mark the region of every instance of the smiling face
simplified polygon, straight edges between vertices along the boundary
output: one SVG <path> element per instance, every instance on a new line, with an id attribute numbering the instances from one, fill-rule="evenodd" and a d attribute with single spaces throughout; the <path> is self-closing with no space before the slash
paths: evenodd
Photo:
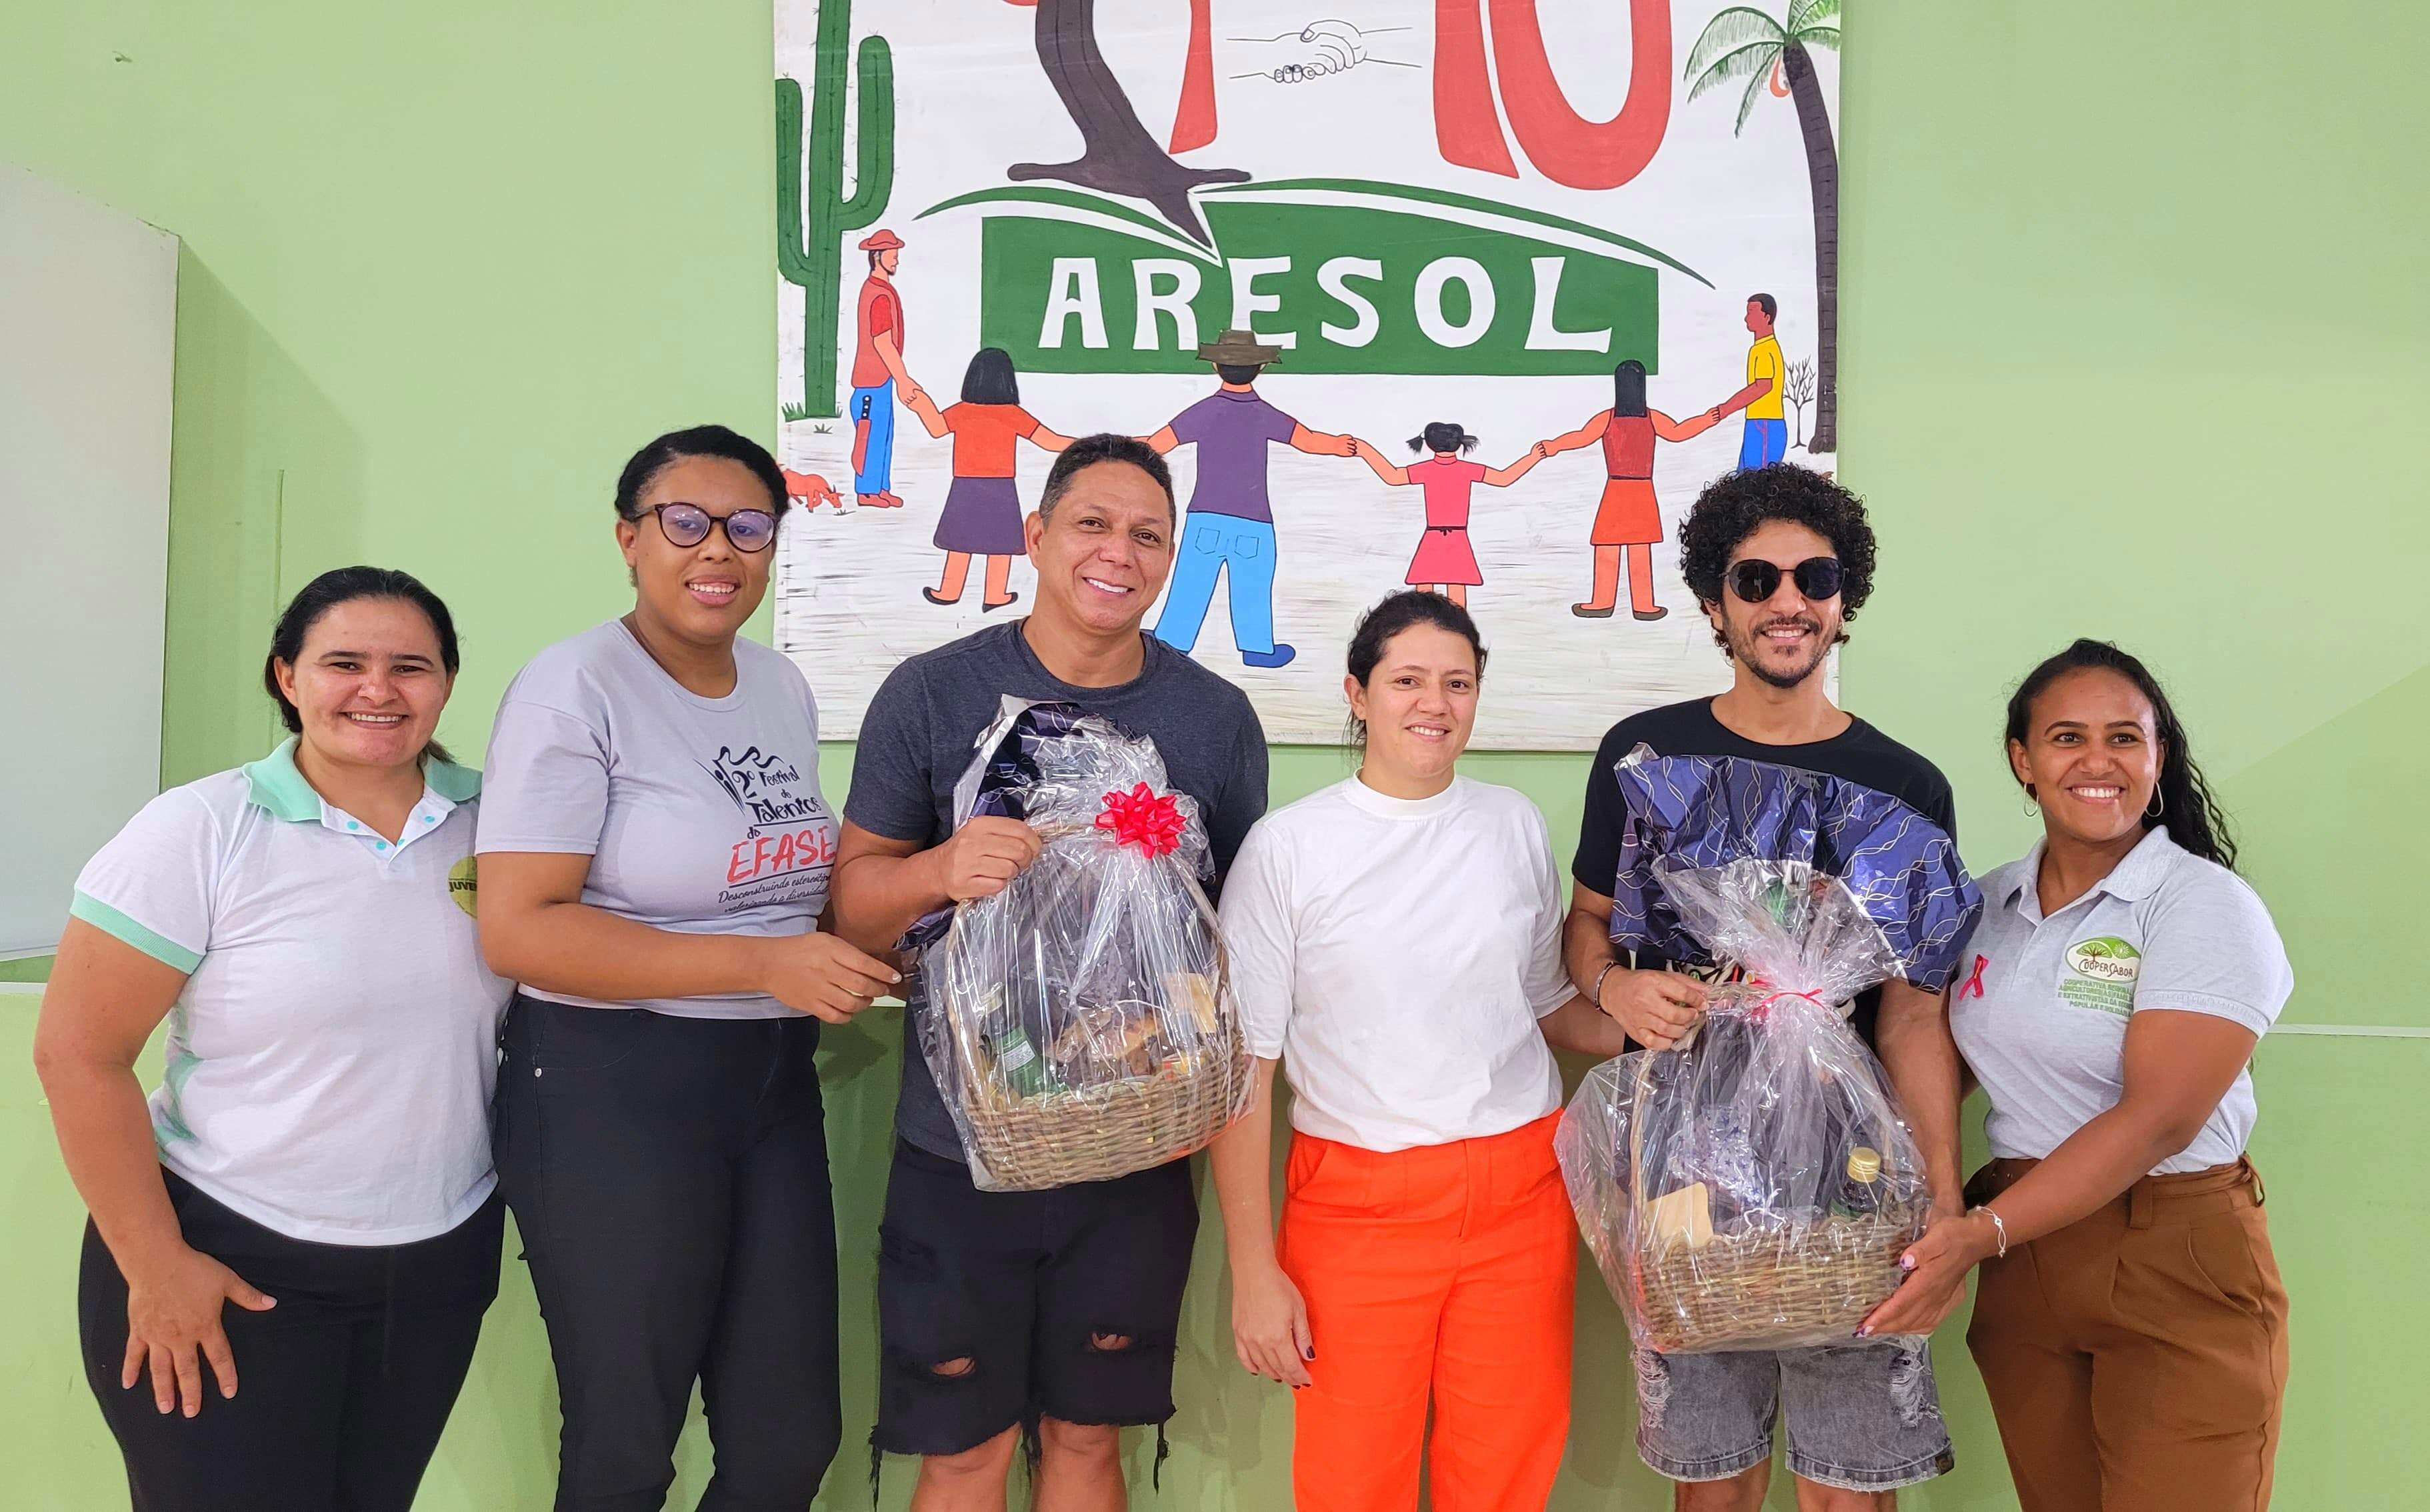
<path id="1" fill-rule="evenodd" d="M 1797 688 L 1815 673 L 1839 637 L 1844 615 L 1840 597 L 1814 603 L 1802 595 L 1793 578 L 1794 567 L 1809 558 L 1835 557 L 1830 540 L 1809 527 L 1776 519 L 1760 524 L 1732 553 L 1720 601 L 1706 606 L 1706 613 L 1736 661 L 1759 680 L 1778 689 Z M 1729 580 L 1739 562 L 1763 560 L 1780 569 L 1780 582 L 1771 598 L 1758 605 L 1740 600 Z"/>
<path id="2" fill-rule="evenodd" d="M 1034 511 L 1024 524 L 1027 554 L 1038 574 L 1037 616 L 1090 636 L 1135 634 L 1161 590 L 1173 564 L 1174 514 L 1172 503 L 1153 477 L 1133 463 L 1110 459 L 1087 465 L 1073 474 L 1051 514 Z"/>
<path id="3" fill-rule="evenodd" d="M 2166 750 L 2156 736 L 2155 709 L 2127 677 L 2105 668 L 2083 668 L 2059 674 L 2033 701 L 2026 739 L 2008 746 L 2013 772 L 2039 805 L 2048 830 L 2091 845 L 2108 844 L 2139 832 L 2157 785 Z"/>
<path id="4" fill-rule="evenodd" d="M 358 598 L 330 607 L 307 630 L 297 660 L 275 664 L 281 691 L 301 716 L 301 741 L 322 761 L 330 765 L 391 768 L 415 763 L 431 740 L 455 678 L 442 665 L 439 637 L 429 618 L 410 601 L 388 598 Z"/>
<path id="5" fill-rule="evenodd" d="M 1430 787 L 1446 779 L 1472 735 L 1481 686 L 1476 651 L 1466 637 L 1435 624 L 1421 623 L 1402 630 L 1389 640 L 1365 685 L 1346 676 L 1344 686 L 1354 717 L 1365 723 L 1366 761 L 1397 785 Z"/>
<path id="6" fill-rule="evenodd" d="M 745 553 L 736 550 L 722 524 L 692 547 L 680 547 L 670 540 L 652 508 L 662 504 L 690 503 L 721 521 L 740 509 L 776 511 L 780 507 L 748 467 L 724 457 L 686 457 L 662 469 L 640 493 L 641 519 L 617 522 L 616 536 L 638 589 L 637 608 L 654 630 L 702 647 L 729 643 L 764 596 L 774 548 Z"/>

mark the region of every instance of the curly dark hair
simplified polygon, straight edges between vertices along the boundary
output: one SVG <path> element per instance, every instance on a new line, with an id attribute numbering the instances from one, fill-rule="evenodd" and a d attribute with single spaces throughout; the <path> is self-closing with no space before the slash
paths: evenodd
<path id="1" fill-rule="evenodd" d="M 1876 561 L 1876 540 L 1861 500 L 1846 488 L 1814 471 L 1789 463 L 1777 463 L 1760 468 L 1732 472 L 1707 486 L 1693 504 L 1678 531 L 1682 575 L 1701 605 L 1717 605 L 1724 594 L 1724 577 L 1735 550 L 1764 523 L 1777 520 L 1803 525 L 1826 538 L 1842 567 L 1843 584 L 1839 597 L 1843 622 L 1852 622 L 1870 595 Z"/>

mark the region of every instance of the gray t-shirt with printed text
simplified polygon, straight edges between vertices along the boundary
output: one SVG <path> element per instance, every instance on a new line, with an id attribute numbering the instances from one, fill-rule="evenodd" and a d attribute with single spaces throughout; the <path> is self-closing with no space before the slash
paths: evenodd
<path id="1" fill-rule="evenodd" d="M 826 906 L 839 827 L 819 789 L 816 703 L 800 671 L 781 654 L 752 641 L 736 641 L 737 687 L 724 698 L 707 698 L 684 689 L 652 658 L 621 621 L 612 621 L 540 652 L 510 684 L 493 724 L 476 839 L 478 852 L 576 854 L 592 857 L 580 901 L 642 924 L 677 933 L 788 936 L 812 932 Z M 527 995 L 578 1005 L 640 1008 L 689 1019 L 789 1018 L 795 1011 L 765 994 L 745 993 L 608 1003 L 525 988 Z"/>

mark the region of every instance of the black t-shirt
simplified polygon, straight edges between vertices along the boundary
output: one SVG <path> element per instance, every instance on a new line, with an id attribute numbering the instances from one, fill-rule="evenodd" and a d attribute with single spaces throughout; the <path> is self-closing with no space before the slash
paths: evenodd
<path id="1" fill-rule="evenodd" d="M 872 834 L 933 849 L 953 833 L 954 789 L 976 755 L 976 739 L 996 719 L 1004 696 L 1071 702 L 1156 743 L 1172 785 L 1198 802 L 1219 880 L 1268 803 L 1268 747 L 1248 696 L 1223 677 L 1153 638 L 1143 636 L 1144 663 L 1138 678 L 1110 688 L 1084 688 L 1063 683 L 1043 668 L 1016 623 L 997 625 L 904 661 L 881 685 L 862 722 L 844 815 Z M 965 1153 L 920 1049 L 911 1012 L 907 1011 L 904 1064 L 895 1126 L 905 1140 L 933 1155 L 959 1161 Z"/>
<path id="2" fill-rule="evenodd" d="M 1727 728 L 1714 716 L 1710 698 L 1659 707 L 1622 720 L 1602 739 L 1589 774 L 1579 842 L 1572 864 L 1574 880 L 1596 893 L 1609 896 L 1616 884 L 1624 806 L 1615 772 L 1618 763 L 1639 745 L 1649 746 L 1656 755 L 1726 756 L 1771 763 L 1850 780 L 1905 802 L 1956 838 L 1953 794 L 1946 778 L 1929 761 L 1856 717 L 1841 734 L 1816 743 L 1771 745 L 1751 740 Z M 1873 1044 L 1880 992 L 1873 988 L 1856 997 L 1850 1023 L 1868 1045 Z M 1694 970 L 1649 952 L 1638 952 L 1638 966 Z"/>

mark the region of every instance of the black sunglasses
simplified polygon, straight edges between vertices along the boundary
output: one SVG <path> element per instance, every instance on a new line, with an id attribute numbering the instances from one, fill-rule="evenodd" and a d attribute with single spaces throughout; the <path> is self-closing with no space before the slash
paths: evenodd
<path id="1" fill-rule="evenodd" d="M 1764 559 L 1744 559 L 1731 566 L 1726 578 L 1735 596 L 1750 604 L 1765 603 L 1777 592 L 1785 573 L 1781 567 Z M 1837 597 L 1841 591 L 1844 577 L 1842 565 L 1837 557 L 1820 557 L 1803 560 L 1788 573 L 1803 598 L 1821 603 Z"/>
<path id="2" fill-rule="evenodd" d="M 714 516 L 697 505 L 676 502 L 650 507 L 642 512 L 656 515 L 662 534 L 669 542 L 680 548 L 695 547 L 707 540 L 712 528 L 722 526 L 730 544 L 739 552 L 755 553 L 767 549 L 776 536 L 777 518 L 768 511 L 755 508 L 739 509 L 724 517 Z"/>

